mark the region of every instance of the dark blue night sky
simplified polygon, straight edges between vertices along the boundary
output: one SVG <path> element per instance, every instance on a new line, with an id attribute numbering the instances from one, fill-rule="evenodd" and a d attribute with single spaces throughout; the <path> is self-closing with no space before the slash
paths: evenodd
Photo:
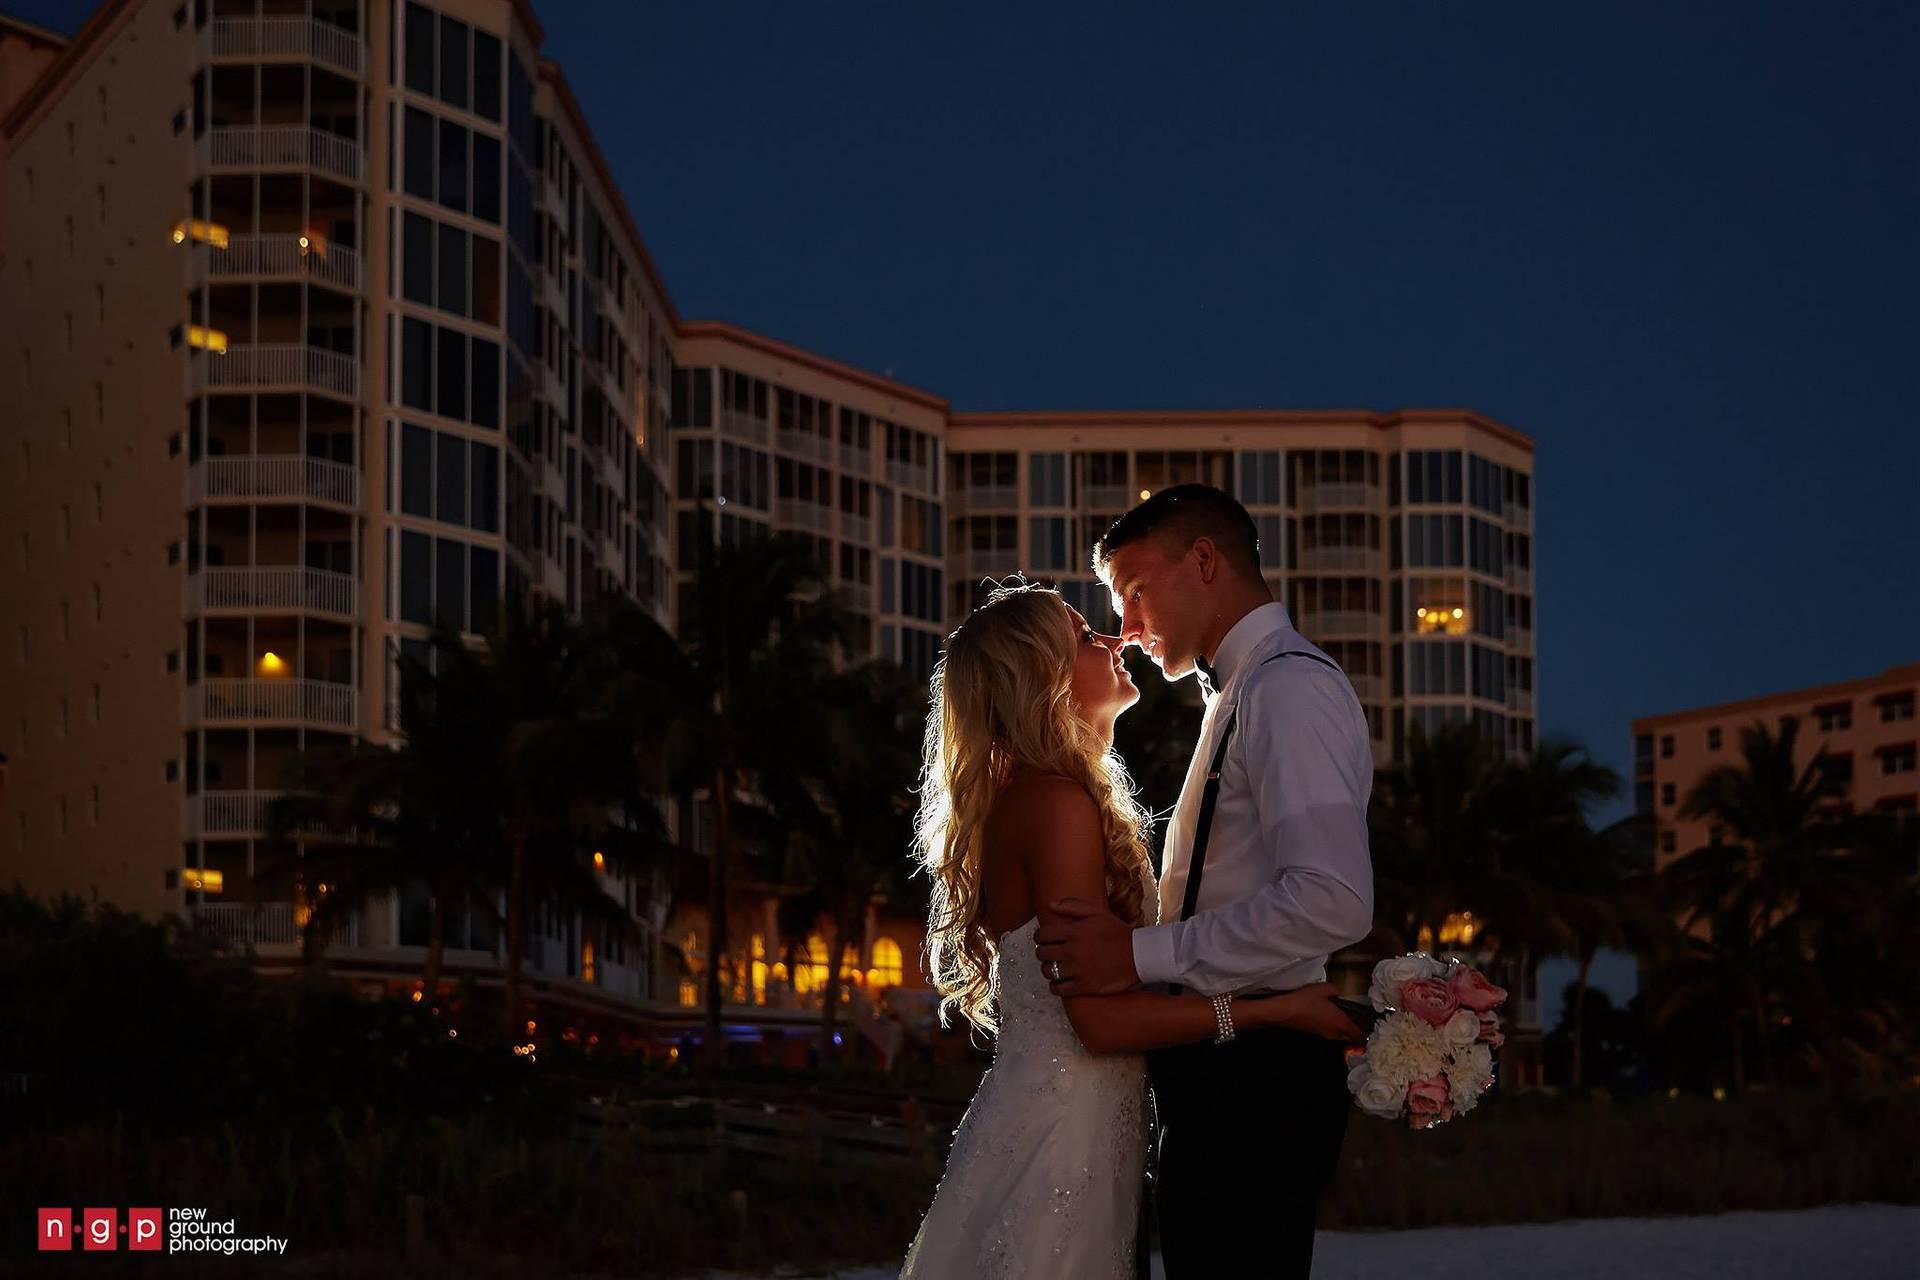
<path id="1" fill-rule="evenodd" d="M 723 318 L 941 393 L 960 409 L 1471 406 L 1536 440 L 1541 729 L 1575 736 L 1624 773 L 1632 716 L 1869 674 L 1920 657 L 1920 447 L 1915 435 L 1920 365 L 1920 89 L 1920 7 L 1902 4 L 1542 7 L 1474 4 L 1327 6 L 697 4 L 547 3 L 536 7 L 684 317 Z M 90 5 L 10 0 L 19 15 L 72 31 Z"/>

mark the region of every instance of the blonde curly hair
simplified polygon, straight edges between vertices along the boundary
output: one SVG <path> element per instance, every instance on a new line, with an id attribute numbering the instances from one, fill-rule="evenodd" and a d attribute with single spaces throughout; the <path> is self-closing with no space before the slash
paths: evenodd
<path id="1" fill-rule="evenodd" d="M 925 947 L 926 966 L 942 996 L 939 1019 L 947 1027 L 954 1010 L 990 1036 L 999 1029 L 991 984 L 991 966 L 998 940 L 991 936 L 982 907 L 982 835 L 996 798 L 1017 768 L 1068 777 L 1084 786 L 1101 812 L 1108 905 L 1117 917 L 1136 925 L 1148 923 L 1141 870 L 1148 865 L 1148 814 L 1139 806 L 1123 762 L 1076 711 L 1070 697 L 1076 654 L 1066 604 L 1055 590 L 1028 582 L 1000 586 L 950 635 L 932 676 L 915 830 L 914 857 L 932 881 L 932 901 Z"/>

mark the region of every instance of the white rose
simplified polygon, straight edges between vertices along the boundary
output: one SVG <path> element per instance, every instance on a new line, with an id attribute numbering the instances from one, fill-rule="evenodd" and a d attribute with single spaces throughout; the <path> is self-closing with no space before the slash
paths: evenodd
<path id="1" fill-rule="evenodd" d="M 1373 972 L 1369 989 L 1369 998 L 1377 1012 L 1397 1007 L 1400 987 L 1405 982 L 1440 976 L 1446 971 L 1446 965 L 1423 954 L 1408 954 L 1379 961 Z"/>
<path id="2" fill-rule="evenodd" d="M 1404 1089 L 1396 1087 L 1389 1081 L 1376 1076 L 1363 1058 L 1349 1071 L 1348 1086 L 1358 1106 L 1367 1113 L 1381 1118 L 1394 1119 L 1400 1114 L 1404 1100 Z"/>
<path id="3" fill-rule="evenodd" d="M 1451 1051 L 1457 1054 L 1462 1049 L 1478 1041 L 1480 1030 L 1479 1015 L 1473 1011 L 1464 1008 L 1456 1011 L 1442 1029 L 1443 1038 Z"/>

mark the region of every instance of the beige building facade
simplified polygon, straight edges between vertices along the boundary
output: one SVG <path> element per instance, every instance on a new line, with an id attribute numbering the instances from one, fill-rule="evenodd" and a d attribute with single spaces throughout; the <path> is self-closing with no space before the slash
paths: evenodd
<path id="1" fill-rule="evenodd" d="M 1533 443 L 1515 430 L 1468 410 L 959 413 L 946 398 L 725 323 L 681 318 L 532 12 L 521 0 L 106 0 L 68 44 L 39 41 L 37 77 L 6 108 L 0 249 L 0 590 L 8 651 L 0 668 L 0 842 L 6 881 L 200 919 L 274 968 L 292 965 L 308 902 L 254 900 L 264 818 L 285 762 L 317 746 L 393 738 L 397 653 L 422 653 L 435 620 L 484 637 L 509 605 L 537 594 L 579 609 L 601 594 L 626 594 L 671 627 L 701 539 L 803 533 L 862 623 L 855 649 L 925 673 L 986 580 L 1017 571 L 1056 583 L 1093 619 L 1113 620 L 1087 564 L 1092 538 L 1145 492 L 1195 479 L 1230 489 L 1255 513 L 1271 581 L 1304 632 L 1345 664 L 1367 709 L 1381 763 L 1400 757 L 1412 726 L 1471 719 L 1515 752 L 1535 743 Z M 568 1007 L 685 1021 L 681 975 L 666 965 L 663 885 L 607 879 L 652 941 L 639 953 L 598 945 L 562 912 L 543 913 L 531 963 L 544 998 Z M 417 973 L 425 944 L 423 891 L 369 904 L 329 949 L 342 971 L 395 982 Z M 918 923 L 879 915 L 852 961 L 866 983 L 917 989 Z M 460 921 L 449 973 L 498 975 L 498 940 L 484 917 Z M 781 990 L 741 983 L 742 1012 L 807 1018 L 797 974 Z"/>
<path id="2" fill-rule="evenodd" d="M 1692 850 L 1721 842 L 1726 835 L 1708 821 L 1680 817 L 1689 792 L 1715 767 L 1742 765 L 1741 732 L 1757 725 L 1775 734 L 1789 717 L 1799 720 L 1795 753 L 1797 772 L 1816 765 L 1831 791 L 1822 808 L 1833 815 L 1880 810 L 1904 815 L 1920 812 L 1920 774 L 1915 765 L 1920 723 L 1916 718 L 1916 696 L 1920 694 L 1920 664 L 1903 664 L 1869 677 L 1639 718 L 1633 722 L 1636 812 L 1656 819 L 1656 863 L 1661 867 Z"/>

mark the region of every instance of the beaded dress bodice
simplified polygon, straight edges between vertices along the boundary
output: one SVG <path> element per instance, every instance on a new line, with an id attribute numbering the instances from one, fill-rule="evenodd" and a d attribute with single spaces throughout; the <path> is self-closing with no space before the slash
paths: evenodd
<path id="1" fill-rule="evenodd" d="M 1060 999 L 1051 992 L 1035 952 L 1038 918 L 1000 937 L 990 975 L 1000 1012 L 994 1059 L 957 1131 L 944 1178 L 906 1258 L 901 1280 L 941 1277 L 1132 1277 L 1134 1249 L 1148 1130 L 1146 1062 L 1141 1054 L 1092 1055 L 1081 1045 Z M 1156 895 L 1147 871 L 1146 910 L 1154 914 Z"/>

